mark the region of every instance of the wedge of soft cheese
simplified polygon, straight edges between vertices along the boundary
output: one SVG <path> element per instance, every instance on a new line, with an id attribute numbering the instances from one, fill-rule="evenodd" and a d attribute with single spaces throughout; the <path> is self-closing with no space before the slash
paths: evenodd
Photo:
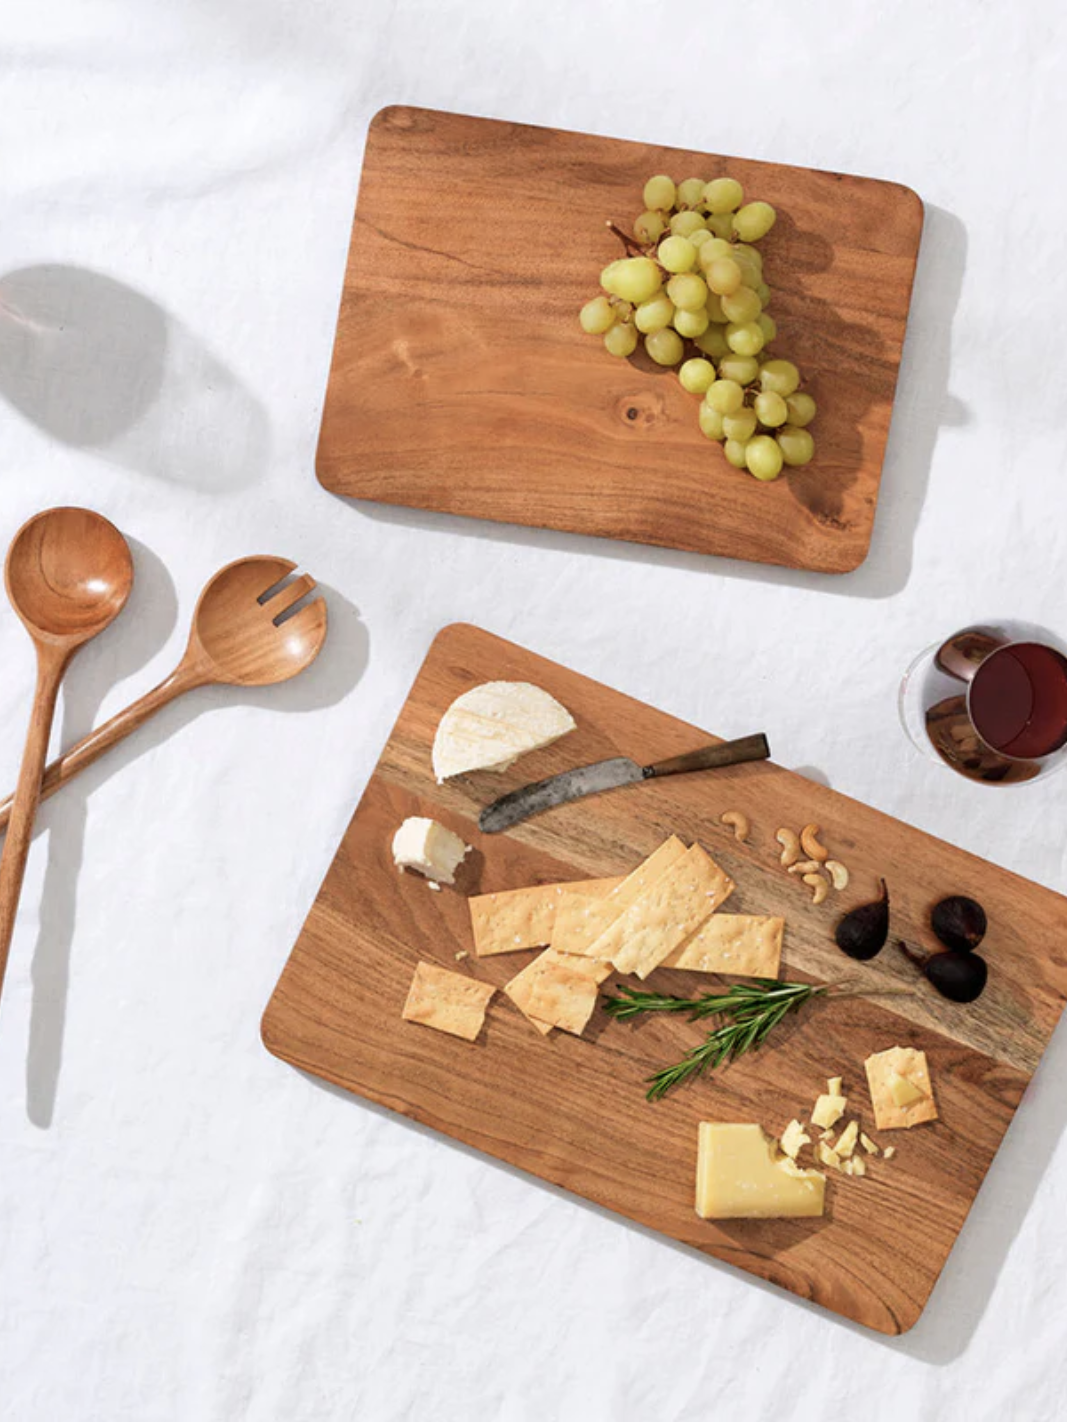
<path id="1" fill-rule="evenodd" d="M 433 769 L 438 783 L 468 772 L 480 770 L 504 771 L 521 755 L 550 744 L 575 728 L 576 723 L 568 711 L 548 693 L 530 683 L 501 681 L 481 684 L 464 693 L 451 704 L 439 723 L 432 750 Z"/>
<path id="2" fill-rule="evenodd" d="M 470 849 L 460 837 L 431 818 L 409 817 L 403 821 L 393 837 L 392 852 L 397 868 L 415 870 L 433 883 L 454 884 L 455 871 Z"/>
<path id="3" fill-rule="evenodd" d="M 696 1211 L 703 1219 L 773 1218 L 823 1215 L 825 1178 L 819 1171 L 799 1168 L 792 1159 L 779 1153 L 774 1141 L 756 1124 L 699 1123 L 696 1195 Z"/>

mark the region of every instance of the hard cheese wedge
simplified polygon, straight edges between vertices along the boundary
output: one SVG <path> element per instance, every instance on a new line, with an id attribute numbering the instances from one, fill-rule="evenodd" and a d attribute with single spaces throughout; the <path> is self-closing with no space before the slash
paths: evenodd
<path id="1" fill-rule="evenodd" d="M 699 845 L 695 845 L 633 903 L 590 948 L 589 956 L 613 962 L 618 972 L 633 973 L 643 979 L 712 914 L 734 889 L 733 883 Z"/>
<path id="2" fill-rule="evenodd" d="M 696 1195 L 696 1211 L 704 1220 L 822 1216 L 824 1207 L 825 1177 L 818 1171 L 800 1168 L 788 1156 L 780 1155 L 775 1144 L 757 1124 L 699 1123 Z"/>
<path id="3" fill-rule="evenodd" d="M 607 898 L 599 902 L 591 902 L 588 898 L 565 896 L 558 910 L 550 946 L 562 952 L 590 956 L 590 949 L 603 932 L 615 922 L 640 895 L 686 853 L 685 844 L 676 836 L 672 835 L 625 879 Z"/>
<path id="4" fill-rule="evenodd" d="M 566 708 L 539 687 L 523 682 L 489 682 L 473 687 L 454 701 L 439 722 L 432 750 L 433 769 L 438 782 L 475 770 L 503 771 L 521 755 L 550 744 L 575 728 L 575 722 Z"/>

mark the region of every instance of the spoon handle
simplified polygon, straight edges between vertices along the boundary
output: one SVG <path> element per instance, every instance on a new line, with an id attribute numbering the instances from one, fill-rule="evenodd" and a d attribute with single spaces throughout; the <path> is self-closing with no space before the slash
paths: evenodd
<path id="1" fill-rule="evenodd" d="M 190 675 L 183 664 L 174 670 L 165 680 L 65 751 L 46 767 L 40 782 L 40 800 L 48 798 L 133 732 L 157 712 L 186 691 L 204 683 L 203 679 Z M 0 833 L 9 825 L 18 795 L 18 790 L 0 803 Z"/>
<path id="2" fill-rule="evenodd" d="M 2 989 L 40 793 L 41 776 L 46 757 L 58 689 L 71 652 L 70 648 L 37 643 L 37 677 L 35 694 L 8 831 L 0 858 L 0 991 Z"/>

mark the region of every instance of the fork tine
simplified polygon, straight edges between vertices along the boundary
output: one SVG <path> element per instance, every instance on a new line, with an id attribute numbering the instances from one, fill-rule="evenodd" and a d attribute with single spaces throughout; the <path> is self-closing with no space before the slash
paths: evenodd
<path id="1" fill-rule="evenodd" d="M 303 574 L 282 588 L 264 604 L 273 621 L 277 622 L 280 616 L 292 607 L 317 586 L 315 579 L 310 574 Z"/>

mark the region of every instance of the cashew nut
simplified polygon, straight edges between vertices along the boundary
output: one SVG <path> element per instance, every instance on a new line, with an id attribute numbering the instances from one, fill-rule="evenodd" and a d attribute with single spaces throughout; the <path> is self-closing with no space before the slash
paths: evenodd
<path id="1" fill-rule="evenodd" d="M 808 884 L 813 890 L 812 899 L 813 904 L 818 905 L 825 900 L 829 892 L 829 885 L 827 881 L 821 874 L 813 873 L 804 876 L 804 883 Z"/>
<path id="2" fill-rule="evenodd" d="M 848 886 L 850 876 L 847 867 L 841 862 L 834 860 L 827 860 L 822 867 L 829 873 L 835 890 L 841 891 Z"/>
<path id="3" fill-rule="evenodd" d="M 801 848 L 808 858 L 823 863 L 828 859 L 828 850 L 817 840 L 821 828 L 816 824 L 808 824 L 803 829 L 800 836 Z"/>
<path id="4" fill-rule="evenodd" d="M 782 852 L 780 860 L 782 865 L 788 868 L 797 862 L 800 857 L 800 841 L 795 832 L 787 828 L 781 828 L 777 830 L 775 838 L 782 847 Z"/>
<path id="5" fill-rule="evenodd" d="M 750 821 L 742 812 L 734 810 L 725 812 L 720 817 L 721 823 L 732 828 L 736 839 L 742 842 L 746 840 L 750 830 Z"/>
<path id="6" fill-rule="evenodd" d="M 800 875 L 817 872 L 823 867 L 817 860 L 801 860 L 789 867 L 787 872 L 794 875 Z"/>

